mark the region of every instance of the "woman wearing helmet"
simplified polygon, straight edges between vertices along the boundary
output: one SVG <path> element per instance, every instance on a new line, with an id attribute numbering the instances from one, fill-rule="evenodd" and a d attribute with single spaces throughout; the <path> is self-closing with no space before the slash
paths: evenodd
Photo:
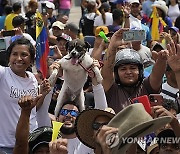
<path id="1" fill-rule="evenodd" d="M 148 95 L 152 93 L 159 93 L 160 87 L 161 89 L 162 78 L 165 71 L 166 65 L 166 57 L 168 52 L 164 50 L 160 51 L 158 54 L 158 59 L 154 65 L 154 67 L 151 74 L 148 78 L 144 78 L 143 71 L 143 66 L 142 61 L 139 55 L 135 50 L 131 49 L 127 49 L 119 50 L 117 53 L 117 47 L 122 45 L 126 43 L 122 40 L 123 32 L 123 31 L 127 31 L 129 29 L 121 29 L 115 33 L 114 34 L 111 39 L 108 49 L 106 57 L 104 62 L 104 66 L 102 70 L 103 80 L 103 85 L 106 93 L 107 103 L 108 101 L 108 106 L 114 109 L 116 113 L 120 111 L 125 107 L 131 104 L 132 102 L 131 100 L 136 97 L 144 95 Z"/>

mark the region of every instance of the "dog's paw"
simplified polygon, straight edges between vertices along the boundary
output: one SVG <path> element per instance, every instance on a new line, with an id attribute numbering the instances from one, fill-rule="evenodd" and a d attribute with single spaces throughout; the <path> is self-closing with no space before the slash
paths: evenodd
<path id="1" fill-rule="evenodd" d="M 102 83 L 103 78 L 100 71 L 98 67 L 94 67 L 93 70 L 94 72 L 98 83 Z"/>

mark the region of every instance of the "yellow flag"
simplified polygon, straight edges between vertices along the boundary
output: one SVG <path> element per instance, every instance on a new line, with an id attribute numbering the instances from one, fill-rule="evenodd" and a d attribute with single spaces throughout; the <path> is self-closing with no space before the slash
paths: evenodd
<path id="1" fill-rule="evenodd" d="M 44 26 L 44 23 L 40 12 L 36 12 L 36 39 L 37 39 L 41 32 Z"/>
<path id="2" fill-rule="evenodd" d="M 63 124 L 63 123 L 55 121 L 52 121 L 53 127 L 52 140 L 53 142 L 56 138 L 57 139 L 59 131 Z"/>
<path id="3" fill-rule="evenodd" d="M 159 16 L 157 10 L 155 6 L 153 6 L 152 17 L 152 23 L 151 28 L 152 26 L 151 30 L 152 40 L 159 40 L 159 28 L 158 30 L 159 22 Z"/>

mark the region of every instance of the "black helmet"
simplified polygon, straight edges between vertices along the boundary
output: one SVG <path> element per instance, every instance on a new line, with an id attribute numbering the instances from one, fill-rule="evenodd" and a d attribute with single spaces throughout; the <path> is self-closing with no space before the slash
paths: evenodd
<path id="1" fill-rule="evenodd" d="M 31 133 L 30 133 L 28 141 L 29 143 L 29 152 L 30 154 L 34 152 L 37 147 L 43 144 L 49 145 L 49 141 L 50 143 L 52 139 L 52 134 L 53 132 L 52 127 L 44 126 L 42 127 L 40 127 L 36 129 Z M 58 138 L 62 137 L 61 136 L 59 131 Z"/>
<path id="2" fill-rule="evenodd" d="M 138 52 L 133 49 L 129 49 L 127 48 L 125 49 L 119 50 L 116 54 L 115 60 L 115 64 L 114 69 L 115 80 L 117 84 L 121 84 L 118 73 L 118 67 L 123 64 L 137 64 L 139 69 L 139 83 L 141 83 L 142 82 L 144 77 L 143 72 L 144 71 L 143 66 L 143 61 L 141 57 L 138 53 Z"/>

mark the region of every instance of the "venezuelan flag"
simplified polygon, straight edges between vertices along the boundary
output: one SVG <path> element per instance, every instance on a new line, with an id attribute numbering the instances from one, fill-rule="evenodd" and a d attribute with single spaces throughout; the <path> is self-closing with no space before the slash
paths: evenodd
<path id="1" fill-rule="evenodd" d="M 43 78 L 46 78 L 47 76 L 47 71 L 48 73 L 47 66 L 47 59 L 49 52 L 48 36 L 47 35 L 46 28 L 44 27 L 44 23 L 41 15 L 38 11 L 36 14 L 36 67 L 40 72 L 41 70 L 41 72 L 43 76 Z"/>
<path id="2" fill-rule="evenodd" d="M 151 18 L 152 16 L 152 21 L 151 30 L 152 40 L 159 40 L 159 31 L 158 27 L 159 23 L 159 18 L 157 10 L 155 6 L 153 8 L 152 14 Z"/>
<path id="3" fill-rule="evenodd" d="M 162 18 L 160 17 L 159 16 L 157 10 L 155 6 L 153 6 L 153 10 L 152 12 L 150 25 L 151 31 L 152 40 L 159 40 L 160 34 L 163 30 L 166 25 L 166 24 Z"/>

